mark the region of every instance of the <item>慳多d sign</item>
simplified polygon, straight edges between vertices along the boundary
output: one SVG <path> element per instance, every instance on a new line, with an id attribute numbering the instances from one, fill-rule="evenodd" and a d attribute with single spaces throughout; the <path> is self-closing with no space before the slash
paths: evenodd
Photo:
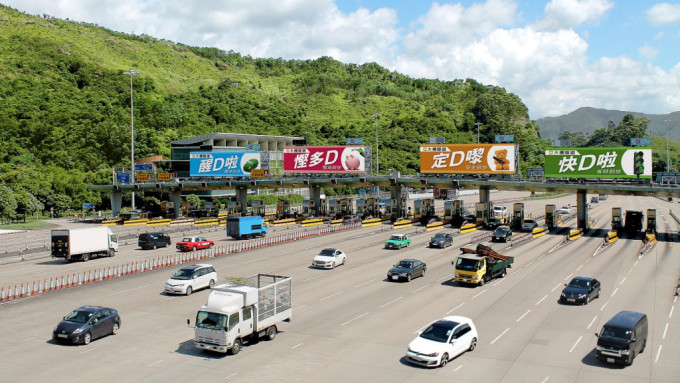
<path id="1" fill-rule="evenodd" d="M 545 154 L 545 177 L 592 178 L 652 178 L 652 150 L 640 148 L 615 148 L 587 147 L 585 148 L 547 148 Z"/>
<path id="2" fill-rule="evenodd" d="M 223 152 L 190 152 L 190 176 L 195 177 L 236 177 L 240 176 L 247 177 L 251 175 L 251 171 L 255 169 L 259 169 L 261 163 L 260 152 L 248 152 L 227 151 Z"/>
<path id="3" fill-rule="evenodd" d="M 289 173 L 365 173 L 365 169 L 364 146 L 305 146 L 303 147 L 284 147 L 283 155 L 284 163 L 284 172 Z"/>
<path id="4" fill-rule="evenodd" d="M 516 146 L 509 144 L 458 144 L 436 145 L 420 145 L 420 173 L 457 173 L 480 174 L 514 174 L 516 170 Z"/>

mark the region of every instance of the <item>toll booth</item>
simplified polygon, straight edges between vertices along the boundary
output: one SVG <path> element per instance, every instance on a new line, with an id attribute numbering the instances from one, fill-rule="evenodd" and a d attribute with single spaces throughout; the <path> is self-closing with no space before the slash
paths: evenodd
<path id="1" fill-rule="evenodd" d="M 252 206 L 252 211 L 254 216 L 257 215 L 264 217 L 266 214 L 266 210 L 264 200 L 253 200 L 251 204 Z"/>
<path id="2" fill-rule="evenodd" d="M 315 216 L 316 212 L 316 204 L 314 200 L 303 200 L 302 209 L 302 213 L 303 217 L 307 218 L 308 217 Z"/>
<path id="3" fill-rule="evenodd" d="M 382 216 L 382 213 L 380 209 L 380 199 L 376 198 L 368 198 L 365 202 L 365 210 L 366 216 L 371 216 L 375 218 L 378 218 Z"/>
<path id="4" fill-rule="evenodd" d="M 277 210 L 276 215 L 277 219 L 289 218 L 291 215 L 290 205 L 290 201 L 286 200 L 278 200 L 277 203 Z"/>
<path id="5" fill-rule="evenodd" d="M 482 224 L 487 223 L 489 218 L 493 215 L 493 202 L 487 202 L 485 203 L 475 203 L 475 208 L 476 224 Z"/>
<path id="6" fill-rule="evenodd" d="M 337 217 L 339 213 L 338 203 L 338 199 L 329 199 L 328 204 L 328 210 L 329 216 L 333 217 Z"/>
<path id="7" fill-rule="evenodd" d="M 618 207 L 614 207 L 613 209 L 612 207 L 612 214 L 611 227 L 612 231 L 620 231 L 623 227 L 623 221 L 622 208 Z"/>
<path id="8" fill-rule="evenodd" d="M 516 229 L 517 230 L 521 230 L 522 226 L 524 222 L 524 218 L 525 214 L 524 209 L 524 203 L 514 203 L 513 205 L 512 222 L 512 227 Z"/>
<path id="9" fill-rule="evenodd" d="M 379 202 L 381 206 L 382 204 L 382 216 L 387 217 L 394 221 L 397 217 L 396 204 L 396 200 L 394 200 L 394 204 L 392 199 L 380 199 Z"/>
<path id="10" fill-rule="evenodd" d="M 554 204 L 550 204 L 545 206 L 545 219 L 548 230 L 551 231 L 558 227 L 557 218 L 556 207 Z"/>
<path id="11" fill-rule="evenodd" d="M 647 212 L 647 225 L 646 232 L 648 233 L 652 233 L 656 234 L 657 230 L 656 223 L 656 209 L 648 209 Z"/>
<path id="12" fill-rule="evenodd" d="M 366 200 L 364 199 L 357 199 L 356 202 L 356 214 L 361 217 L 363 218 L 366 214 Z"/>
<path id="13" fill-rule="evenodd" d="M 414 220 L 418 221 L 424 224 L 426 224 L 429 219 L 430 218 L 435 215 L 435 198 L 428 198 L 426 199 L 414 200 Z"/>
<path id="14" fill-rule="evenodd" d="M 444 219 L 450 221 L 452 226 L 460 226 L 463 221 L 465 213 L 462 200 L 452 200 L 444 202 Z"/>
<path id="15" fill-rule="evenodd" d="M 242 213 L 241 207 L 241 203 L 238 201 L 229 201 L 228 204 L 227 208 L 228 216 L 241 216 L 241 211 Z"/>
<path id="16" fill-rule="evenodd" d="M 343 198 L 339 199 L 338 204 L 339 211 L 342 217 L 355 214 L 355 199 L 351 198 Z"/>

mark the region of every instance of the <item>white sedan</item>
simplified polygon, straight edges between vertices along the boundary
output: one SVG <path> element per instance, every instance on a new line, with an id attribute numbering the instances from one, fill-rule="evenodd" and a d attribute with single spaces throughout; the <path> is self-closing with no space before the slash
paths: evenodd
<path id="1" fill-rule="evenodd" d="M 313 261 L 312 266 L 317 268 L 332 269 L 339 265 L 344 265 L 346 261 L 346 254 L 338 249 L 331 248 L 327 248 L 322 250 L 314 257 Z"/>
<path id="2" fill-rule="evenodd" d="M 434 367 L 438 366 L 443 367 L 452 359 L 468 350 L 472 351 L 476 348 L 478 341 L 478 334 L 476 328 L 471 319 L 459 316 L 450 316 L 441 319 L 431 324 L 416 338 L 409 344 L 405 359 L 409 362 L 426 367 Z"/>

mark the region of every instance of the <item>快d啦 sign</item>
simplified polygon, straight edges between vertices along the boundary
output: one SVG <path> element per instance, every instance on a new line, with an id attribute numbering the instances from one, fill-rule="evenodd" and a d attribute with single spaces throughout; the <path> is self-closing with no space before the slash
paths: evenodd
<path id="1" fill-rule="evenodd" d="M 612 148 L 594 147 L 585 147 L 583 148 L 548 148 L 545 152 L 545 177 L 558 178 L 562 177 L 575 178 L 652 178 L 652 149 L 616 147 Z"/>
<path id="2" fill-rule="evenodd" d="M 283 154 L 284 172 L 289 173 L 365 173 L 365 169 L 364 146 L 297 146 L 293 147 L 284 147 Z"/>
<path id="3" fill-rule="evenodd" d="M 420 148 L 420 173 L 455 173 L 478 174 L 514 174 L 516 170 L 516 146 L 511 144 L 422 144 Z"/>

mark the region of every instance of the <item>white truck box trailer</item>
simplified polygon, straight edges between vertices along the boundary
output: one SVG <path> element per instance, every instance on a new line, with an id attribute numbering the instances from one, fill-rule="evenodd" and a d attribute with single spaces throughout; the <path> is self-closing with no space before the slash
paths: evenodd
<path id="1" fill-rule="evenodd" d="M 63 257 L 68 261 L 81 260 L 86 261 L 91 258 L 105 255 L 111 257 L 119 250 L 117 237 L 109 227 L 97 226 L 99 227 L 66 229 L 55 229 L 51 231 L 51 255 L 54 257 Z"/>

